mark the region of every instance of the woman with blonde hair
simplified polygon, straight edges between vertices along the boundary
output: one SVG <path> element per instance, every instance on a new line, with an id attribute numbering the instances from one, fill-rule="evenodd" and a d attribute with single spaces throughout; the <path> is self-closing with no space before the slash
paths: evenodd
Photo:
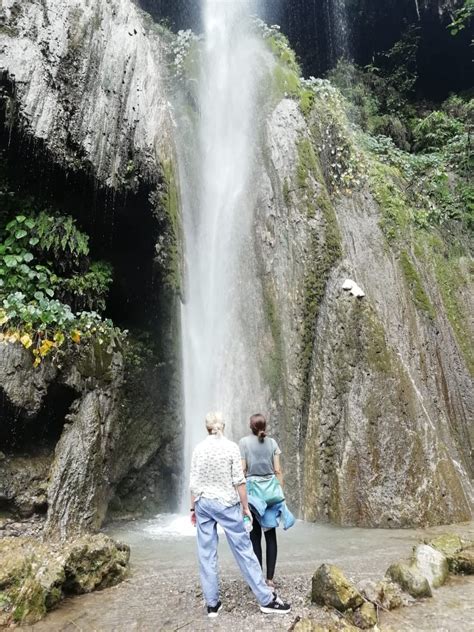
<path id="1" fill-rule="evenodd" d="M 190 479 L 191 503 L 191 520 L 197 528 L 197 540 L 201 582 L 209 617 L 216 617 L 222 605 L 219 596 L 217 561 L 217 548 L 218 542 L 217 523 L 223 528 L 231 550 L 246 581 L 255 595 L 263 613 L 277 613 L 284 614 L 290 612 L 290 606 L 282 602 L 266 584 L 243 521 L 245 516 L 252 520 L 247 498 L 246 485 L 238 446 L 223 436 L 225 426 L 222 414 L 217 412 L 206 415 L 207 438 L 197 445 L 192 456 Z"/>

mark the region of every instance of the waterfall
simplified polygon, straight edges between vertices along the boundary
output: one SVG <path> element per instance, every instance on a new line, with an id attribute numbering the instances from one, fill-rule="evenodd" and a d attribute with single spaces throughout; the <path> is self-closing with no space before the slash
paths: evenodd
<path id="1" fill-rule="evenodd" d="M 332 68 L 340 58 L 350 59 L 350 51 L 350 47 L 349 26 L 346 5 L 346 0 L 325 0 L 325 3 L 328 45 L 328 58 Z"/>
<path id="2" fill-rule="evenodd" d="M 262 40 L 255 32 L 250 16 L 256 5 L 242 1 L 204 0 L 203 8 L 204 39 L 201 52 L 199 86 L 197 90 L 198 114 L 194 129 L 180 144 L 179 155 L 185 249 L 186 297 L 182 307 L 183 372 L 186 428 L 185 447 L 185 474 L 186 488 L 191 450 L 198 441 L 205 436 L 204 417 L 209 410 L 222 410 L 226 419 L 226 435 L 237 440 L 243 434 L 245 420 L 264 403 L 255 353 L 257 341 L 254 310 L 257 303 L 256 279 L 252 231 L 256 188 L 253 184 L 257 165 L 255 149 L 258 144 L 258 93 L 261 61 L 265 52 Z"/>

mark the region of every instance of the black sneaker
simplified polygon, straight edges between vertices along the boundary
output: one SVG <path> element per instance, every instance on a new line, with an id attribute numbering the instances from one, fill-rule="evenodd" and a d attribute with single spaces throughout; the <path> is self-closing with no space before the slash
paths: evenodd
<path id="1" fill-rule="evenodd" d="M 274 599 L 268 605 L 264 606 L 260 606 L 260 611 L 266 614 L 271 614 L 275 613 L 280 614 L 286 614 L 290 612 L 291 608 L 290 604 L 284 603 L 274 592 Z"/>
<path id="2" fill-rule="evenodd" d="M 218 614 L 222 607 L 222 603 L 220 600 L 215 606 L 208 606 L 207 609 L 208 617 L 211 618 L 215 618 L 219 615 Z"/>

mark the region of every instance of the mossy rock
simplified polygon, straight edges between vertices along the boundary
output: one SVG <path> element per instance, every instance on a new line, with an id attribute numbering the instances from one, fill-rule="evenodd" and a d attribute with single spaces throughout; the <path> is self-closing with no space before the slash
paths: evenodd
<path id="1" fill-rule="evenodd" d="M 363 583 L 358 585 L 358 587 L 362 594 L 367 600 L 380 606 L 386 610 L 392 610 L 406 605 L 406 599 L 399 585 L 386 579 L 383 579 L 376 583 L 369 580 L 364 581 Z"/>
<path id="2" fill-rule="evenodd" d="M 15 546 L 16 541 L 12 538 L 0 539 L 0 558 L 2 562 L 0 566 L 0 590 L 10 587 L 14 582 L 26 572 L 28 565 L 28 560 L 18 546 Z"/>
<path id="3" fill-rule="evenodd" d="M 364 603 L 364 599 L 352 583 L 348 581 L 341 570 L 337 567 L 333 565 L 323 564 L 315 572 L 312 579 L 312 588 L 311 599 L 314 603 L 331 606 L 342 612 L 349 609 L 355 609 Z"/>
<path id="4" fill-rule="evenodd" d="M 62 565 L 55 554 L 45 545 L 35 540 L 24 538 L 7 538 L 0 541 L 0 557 L 2 561 L 0 573 L 3 591 L 0 606 L 1 619 L 4 625 L 10 622 L 32 624 L 40 620 L 48 610 L 54 607 L 62 597 L 62 586 L 65 577 Z"/>
<path id="5" fill-rule="evenodd" d="M 453 568 L 455 572 L 468 575 L 474 575 L 474 546 L 466 548 L 456 554 L 453 559 Z"/>
<path id="6" fill-rule="evenodd" d="M 353 617 L 353 621 L 358 628 L 364 629 L 368 629 L 372 628 L 376 625 L 378 620 L 377 613 L 375 606 L 371 602 L 366 602 L 359 608 L 354 612 Z"/>
<path id="7" fill-rule="evenodd" d="M 112 586 L 122 581 L 127 572 L 130 553 L 129 546 L 114 541 L 102 533 L 93 538 L 86 536 L 74 542 L 66 548 L 64 556 L 65 583 L 64 587 L 67 592 L 78 594 L 91 592 L 96 589 L 100 589 Z"/>
<path id="8" fill-rule="evenodd" d="M 0 625 L 21 624 L 34 624 L 39 620 L 62 599 L 64 592 L 85 592 L 114 585 L 123 579 L 128 569 L 129 549 L 126 545 L 116 543 L 105 535 L 94 535 L 89 535 L 65 545 L 59 549 L 58 545 L 43 543 L 30 538 L 7 538 L 0 540 L 0 576 L 2 584 L 0 594 Z"/>
<path id="9" fill-rule="evenodd" d="M 415 598 L 432 597 L 432 593 L 430 585 L 427 579 L 423 576 L 415 565 L 404 562 L 398 562 L 390 566 L 386 574 L 391 580 L 399 585 L 402 589 Z"/>
<path id="10" fill-rule="evenodd" d="M 461 551 L 463 547 L 462 541 L 460 537 L 454 534 L 443 534 L 429 541 L 428 544 L 439 551 L 449 559 L 453 557 L 457 553 Z"/>

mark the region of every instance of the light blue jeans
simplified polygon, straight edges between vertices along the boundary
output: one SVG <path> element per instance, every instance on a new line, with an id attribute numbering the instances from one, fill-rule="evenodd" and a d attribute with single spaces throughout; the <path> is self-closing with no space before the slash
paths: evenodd
<path id="1" fill-rule="evenodd" d="M 246 581 L 252 590 L 259 604 L 264 606 L 269 604 L 274 598 L 272 590 L 265 583 L 260 565 L 253 551 L 249 535 L 245 530 L 240 503 L 228 508 L 216 500 L 201 498 L 195 504 L 197 531 L 197 541 L 201 583 L 206 603 L 212 607 L 216 605 L 219 599 L 219 589 L 217 555 L 218 540 L 217 523 L 221 526 L 225 533 L 231 550 Z"/>

